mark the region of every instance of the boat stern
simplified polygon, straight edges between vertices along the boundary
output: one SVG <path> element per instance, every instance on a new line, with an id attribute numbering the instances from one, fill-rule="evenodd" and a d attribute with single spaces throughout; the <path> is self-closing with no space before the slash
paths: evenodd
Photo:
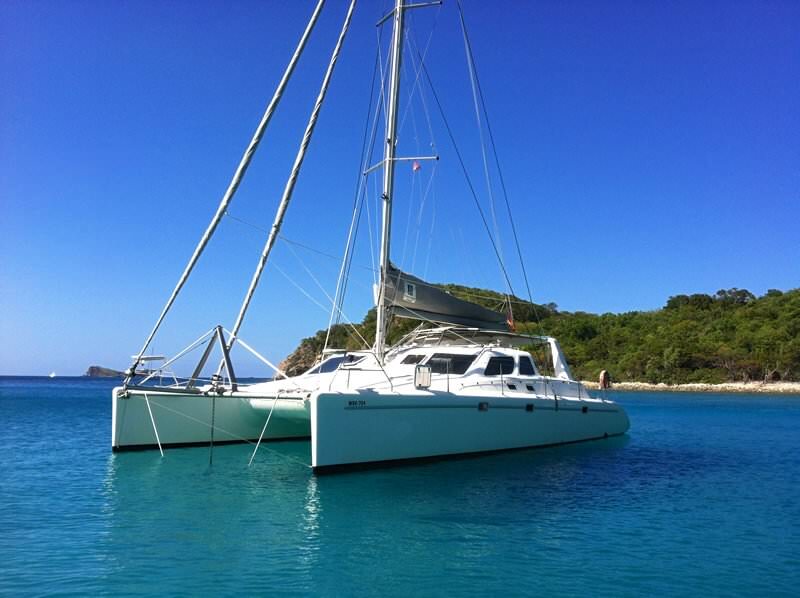
<path id="1" fill-rule="evenodd" d="M 112 398 L 112 414 L 111 437 L 111 443 L 112 451 L 117 450 L 118 446 L 118 402 L 124 392 L 124 387 L 115 387 L 112 391 L 111 400 Z"/>

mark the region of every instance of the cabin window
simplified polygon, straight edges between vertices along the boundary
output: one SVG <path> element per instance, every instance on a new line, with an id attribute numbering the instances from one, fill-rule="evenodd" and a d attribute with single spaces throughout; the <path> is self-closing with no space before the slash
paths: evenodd
<path id="1" fill-rule="evenodd" d="M 484 372 L 485 376 L 507 375 L 512 373 L 514 369 L 514 361 L 513 357 L 507 356 L 500 357 L 491 357 Z"/>
<path id="2" fill-rule="evenodd" d="M 401 364 L 417 364 L 424 359 L 425 356 L 420 354 L 412 354 L 406 356 L 401 362 Z"/>
<path id="3" fill-rule="evenodd" d="M 521 356 L 519 362 L 519 375 L 535 375 L 535 370 L 531 359 L 527 356 Z"/>
<path id="4" fill-rule="evenodd" d="M 452 354 L 436 353 L 428 360 L 427 364 L 431 366 L 433 373 L 442 374 L 450 373 L 459 375 L 464 374 L 475 359 L 476 355 Z"/>
<path id="5" fill-rule="evenodd" d="M 346 355 L 341 355 L 329 358 L 307 372 L 307 374 L 315 374 L 332 372 L 339 368 L 342 365 L 351 365 L 360 362 L 365 357 L 362 355 L 355 355 L 350 354 Z"/>
<path id="6" fill-rule="evenodd" d="M 415 303 L 416 301 L 416 285 L 411 283 L 406 282 L 404 286 L 404 294 L 403 299 L 408 302 Z"/>

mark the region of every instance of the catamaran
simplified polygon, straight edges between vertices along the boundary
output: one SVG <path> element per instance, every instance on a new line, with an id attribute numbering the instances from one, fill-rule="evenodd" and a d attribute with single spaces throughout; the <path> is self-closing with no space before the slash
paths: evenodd
<path id="1" fill-rule="evenodd" d="M 269 234 L 233 328 L 216 325 L 174 357 L 153 368 L 147 352 L 161 324 L 227 210 L 319 16 L 324 0 L 319 1 L 270 103 L 215 214 L 141 350 L 134 357 L 123 384 L 112 391 L 112 450 L 173 447 L 249 441 L 258 445 L 265 440 L 310 437 L 311 466 L 317 471 L 385 462 L 555 445 L 624 435 L 630 424 L 624 408 L 603 396 L 592 396 L 580 381 L 574 380 L 558 342 L 553 337 L 518 334 L 510 328 L 507 314 L 459 298 L 394 266 L 390 258 L 396 164 L 411 158 L 397 157 L 398 111 L 406 11 L 442 3 L 438 2 L 407 4 L 400 0 L 378 25 L 393 22 L 385 101 L 383 159 L 375 166 L 364 165 L 364 175 L 382 169 L 382 211 L 378 281 L 375 292 L 377 322 L 373 345 L 352 351 L 325 348 L 317 364 L 300 375 L 287 376 L 242 339 L 239 330 L 282 225 L 356 2 L 351 2 Z M 231 351 L 235 343 L 275 370 L 274 380 L 245 385 L 236 379 Z M 202 353 L 190 377 L 163 382 L 170 364 L 194 351 Z M 412 318 L 423 323 L 392 345 L 386 340 L 392 318 Z M 332 314 L 339 309 L 349 248 L 343 261 Z M 549 358 L 549 363 L 535 363 L 530 350 L 539 347 Z M 210 378 L 202 375 L 219 361 Z"/>

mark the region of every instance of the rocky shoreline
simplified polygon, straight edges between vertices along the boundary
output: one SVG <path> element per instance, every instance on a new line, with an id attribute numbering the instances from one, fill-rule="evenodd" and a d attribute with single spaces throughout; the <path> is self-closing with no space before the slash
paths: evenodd
<path id="1" fill-rule="evenodd" d="M 704 383 L 669 384 L 664 383 L 624 382 L 614 382 L 610 390 L 621 391 L 644 391 L 726 393 L 782 394 L 795 394 L 800 395 L 800 382 L 733 382 L 716 384 Z M 593 381 L 584 381 L 583 383 L 588 389 L 598 390 L 598 383 Z"/>

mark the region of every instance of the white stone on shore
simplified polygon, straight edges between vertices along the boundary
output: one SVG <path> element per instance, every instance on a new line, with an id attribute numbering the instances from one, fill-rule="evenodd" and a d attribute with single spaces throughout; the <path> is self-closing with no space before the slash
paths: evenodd
<path id="1" fill-rule="evenodd" d="M 641 382 L 612 382 L 611 390 L 630 391 L 659 391 L 682 392 L 720 392 L 782 394 L 795 394 L 800 395 L 800 382 L 763 382 L 753 381 L 751 382 L 732 382 L 716 384 L 704 383 L 669 384 L 661 383 L 656 384 Z M 583 383 L 588 389 L 598 390 L 598 382 L 584 381 Z"/>

